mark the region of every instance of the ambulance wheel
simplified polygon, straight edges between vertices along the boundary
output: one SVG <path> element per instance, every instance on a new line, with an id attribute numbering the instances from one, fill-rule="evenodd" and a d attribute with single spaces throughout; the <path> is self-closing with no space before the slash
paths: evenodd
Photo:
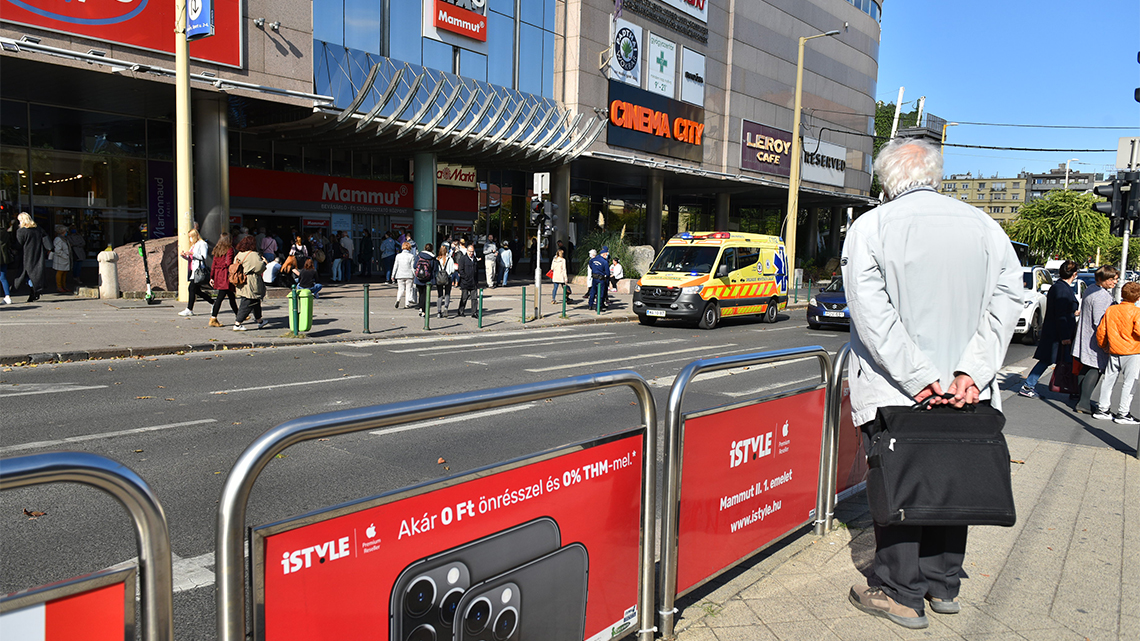
<path id="1" fill-rule="evenodd" d="M 770 324 L 774 324 L 776 322 L 778 313 L 778 304 L 775 298 L 768 302 L 763 318 L 763 322 Z"/>
<path id="2" fill-rule="evenodd" d="M 705 306 L 698 324 L 701 329 L 708 330 L 715 329 L 720 317 L 718 308 L 716 302 L 710 302 Z"/>
<path id="3" fill-rule="evenodd" d="M 653 326 L 657 321 L 657 317 L 651 317 L 644 315 L 639 315 L 638 318 L 640 324 L 648 326 Z"/>

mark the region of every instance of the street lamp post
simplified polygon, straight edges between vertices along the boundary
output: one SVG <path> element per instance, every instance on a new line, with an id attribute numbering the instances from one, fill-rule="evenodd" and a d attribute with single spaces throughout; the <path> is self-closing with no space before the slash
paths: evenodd
<path id="1" fill-rule="evenodd" d="M 956 122 L 952 122 L 948 123 L 944 123 L 942 130 L 941 143 L 940 152 L 944 154 L 944 149 L 946 138 L 946 133 L 947 127 L 952 126 L 957 126 L 960 124 Z"/>
<path id="2" fill-rule="evenodd" d="M 798 38 L 798 47 L 797 70 L 794 103 L 791 158 L 785 239 L 788 256 L 788 265 L 790 280 L 794 288 L 795 282 L 796 227 L 798 220 L 798 194 L 800 186 L 800 170 L 802 162 L 802 146 L 800 139 L 802 87 L 803 81 L 803 60 L 806 41 L 815 38 L 840 35 L 841 30 L 833 30 L 824 33 Z"/>
<path id="3" fill-rule="evenodd" d="M 1075 157 L 1066 161 L 1065 166 L 1065 171 L 1064 190 L 1068 189 L 1069 178 L 1070 168 L 1070 163 L 1078 161 Z"/>

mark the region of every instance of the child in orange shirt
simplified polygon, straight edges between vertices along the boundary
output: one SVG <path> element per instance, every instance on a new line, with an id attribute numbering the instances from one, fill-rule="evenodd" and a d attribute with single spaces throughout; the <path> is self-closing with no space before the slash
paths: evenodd
<path id="1" fill-rule="evenodd" d="M 1140 282 L 1128 282 L 1122 288 L 1123 303 L 1109 307 L 1097 329 L 1096 338 L 1098 343 L 1109 355 L 1109 362 L 1102 382 L 1098 400 L 1099 407 L 1093 418 L 1104 420 L 1112 419 L 1115 423 L 1131 425 L 1140 424 L 1140 420 L 1133 416 L 1129 411 L 1137 379 L 1140 374 L 1140 308 L 1135 304 L 1140 298 Z M 1116 412 L 1110 416 L 1107 412 L 1117 377 L 1124 379 Z"/>

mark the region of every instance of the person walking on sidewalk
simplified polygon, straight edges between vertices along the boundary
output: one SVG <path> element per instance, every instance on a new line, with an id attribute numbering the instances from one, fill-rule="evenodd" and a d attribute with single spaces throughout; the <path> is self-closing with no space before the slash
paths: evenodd
<path id="1" fill-rule="evenodd" d="M 501 244 L 501 248 L 499 252 L 499 257 L 498 266 L 501 273 L 497 277 L 503 287 L 507 286 L 507 283 L 510 271 L 513 266 L 513 254 L 509 247 L 508 241 L 503 240 Z"/>
<path id="2" fill-rule="evenodd" d="M 493 288 L 497 287 L 496 274 L 496 269 L 498 262 L 498 252 L 493 235 L 488 234 L 485 241 L 483 251 L 486 281 L 488 287 Z"/>
<path id="3" fill-rule="evenodd" d="M 1108 363 L 1108 356 L 1096 341 L 1096 331 L 1106 311 L 1114 302 L 1112 293 L 1119 278 L 1119 270 L 1114 267 L 1105 265 L 1099 268 L 1095 273 L 1095 285 L 1087 289 L 1082 298 L 1076 336 L 1073 345 L 1073 358 L 1078 359 L 1082 367 L 1078 375 L 1078 384 L 1081 390 L 1079 399 L 1075 407 L 1076 412 L 1091 414 L 1097 409 L 1091 406 L 1092 395 Z"/>
<path id="4" fill-rule="evenodd" d="M 384 282 L 389 284 L 393 282 L 393 271 L 394 261 L 398 251 L 396 242 L 392 237 L 391 232 L 385 232 L 382 240 L 380 244 L 380 269 L 383 276 Z"/>
<path id="5" fill-rule="evenodd" d="M 437 311 L 438 318 L 445 318 L 450 304 L 450 295 L 452 287 L 452 275 L 457 269 L 448 246 L 442 244 L 437 252 L 434 282 L 437 294 Z"/>
<path id="6" fill-rule="evenodd" d="M 895 139 L 884 146 L 873 166 L 889 200 L 857 219 L 850 227 L 842 251 L 841 266 L 851 318 L 850 396 L 854 424 L 863 429 L 865 446 L 870 449 L 869 431 L 879 407 L 906 406 L 926 400 L 956 407 L 987 402 L 1001 410 L 997 377 L 1022 307 L 1022 269 L 1008 237 L 991 217 L 971 205 L 937 193 L 944 163 L 936 146 L 919 139 Z M 928 627 L 924 598 L 936 613 L 951 614 L 959 612 L 958 597 L 968 526 L 876 526 L 872 571 L 866 584 L 852 586 L 847 598 L 857 609 L 913 630 Z M 945 274 L 954 274 L 953 282 L 945 282 Z M 944 390 L 953 397 L 941 399 Z"/>
<path id="7" fill-rule="evenodd" d="M 14 287 L 18 288 L 23 280 L 27 280 L 30 291 L 27 303 L 34 302 L 39 299 L 44 288 L 46 277 L 45 259 L 49 243 L 46 235 L 37 225 L 31 215 L 22 211 L 18 216 L 19 226 L 16 232 L 16 240 L 22 251 L 23 271 L 14 281 Z"/>
<path id="8" fill-rule="evenodd" d="M 434 283 L 437 267 L 432 243 L 425 243 L 424 249 L 417 254 L 414 270 L 414 281 L 419 299 L 417 304 L 420 317 L 425 317 L 430 311 L 427 307 L 430 290 Z"/>
<path id="9" fill-rule="evenodd" d="M 415 257 L 411 250 L 411 244 L 405 241 L 401 247 L 403 251 L 395 257 L 393 272 L 393 276 L 397 284 L 397 293 L 395 303 L 396 308 L 400 307 L 401 297 L 404 301 L 404 308 L 410 308 L 415 302 L 415 295 L 413 283 Z"/>
<path id="10" fill-rule="evenodd" d="M 1100 420 L 1112 420 L 1117 424 L 1133 425 L 1140 424 L 1140 420 L 1129 413 L 1137 379 L 1140 374 L 1140 309 L 1136 304 L 1140 297 L 1140 282 L 1127 282 L 1122 289 L 1122 303 L 1110 306 L 1105 312 L 1096 332 L 1097 342 L 1108 355 L 1108 363 L 1098 398 L 1098 408 L 1092 418 Z M 1112 393 L 1118 378 L 1123 379 L 1116 413 L 1108 414 Z"/>
<path id="11" fill-rule="evenodd" d="M 268 325 L 268 321 L 262 318 L 262 310 L 261 301 L 265 295 L 265 285 L 261 275 L 267 265 L 256 249 L 256 243 L 253 236 L 247 236 L 238 243 L 236 250 L 235 262 L 240 263 L 242 271 L 245 275 L 245 282 L 237 286 L 236 293 L 240 300 L 234 331 L 246 331 L 245 321 L 249 316 L 251 311 L 259 329 Z"/>
<path id="12" fill-rule="evenodd" d="M 478 318 L 475 296 L 478 280 L 477 267 L 474 244 L 467 245 L 467 253 L 459 255 L 457 269 L 459 276 L 459 284 L 461 292 L 460 304 L 458 310 L 458 316 L 463 318 L 467 300 L 471 300 L 472 318 Z"/>
<path id="13" fill-rule="evenodd" d="M 67 227 L 63 225 L 56 225 L 52 256 L 53 268 L 56 272 L 56 281 L 58 293 L 72 293 L 67 287 L 67 278 L 71 270 L 72 263 L 71 258 L 71 247 L 67 237 Z"/>
<path id="14" fill-rule="evenodd" d="M 188 261 L 188 298 L 187 307 L 178 314 L 185 317 L 193 316 L 193 308 L 196 298 L 200 297 L 212 306 L 214 302 L 213 298 L 204 290 L 204 286 L 208 281 L 206 266 L 206 261 L 208 253 L 208 245 L 205 240 L 201 238 L 197 230 L 191 228 L 189 232 L 190 250 L 182 253 L 182 257 Z"/>
<path id="15" fill-rule="evenodd" d="M 11 304 L 11 289 L 7 274 L 9 264 L 14 264 L 15 260 L 15 247 L 13 240 L 12 231 L 15 225 L 15 220 L 5 220 L 0 222 L 0 284 L 3 290 L 3 298 L 4 304 Z"/>
<path id="16" fill-rule="evenodd" d="M 1034 398 L 1038 396 L 1034 388 L 1042 375 L 1048 367 L 1055 364 L 1059 367 L 1071 367 L 1072 340 L 1076 332 L 1079 309 L 1077 298 L 1072 287 L 1078 272 L 1078 266 L 1074 261 L 1066 260 L 1059 268 L 1060 279 L 1050 287 L 1046 300 L 1046 312 L 1038 345 L 1033 357 L 1038 360 L 1018 393 L 1022 397 Z"/>
<path id="17" fill-rule="evenodd" d="M 568 298 L 567 281 L 567 267 L 564 250 L 560 248 L 556 250 L 556 254 L 551 263 L 552 295 L 552 304 L 558 303 L 558 294 L 559 284 L 564 288 L 563 296 Z"/>
<path id="18" fill-rule="evenodd" d="M 234 249 L 231 242 L 231 234 L 223 232 L 211 253 L 212 257 L 210 284 L 217 292 L 212 308 L 208 326 L 213 327 L 220 327 L 224 326 L 217 319 L 223 300 L 228 299 L 230 307 L 236 319 L 238 315 L 238 308 L 235 296 L 235 288 L 229 283 L 229 268 L 234 259 Z"/>

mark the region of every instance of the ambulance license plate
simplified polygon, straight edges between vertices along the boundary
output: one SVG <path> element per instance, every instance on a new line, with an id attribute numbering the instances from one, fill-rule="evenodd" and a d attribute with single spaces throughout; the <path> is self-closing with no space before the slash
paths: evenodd
<path id="1" fill-rule="evenodd" d="M 650 317 L 665 317 L 667 313 L 663 310 L 646 310 L 646 315 Z"/>

